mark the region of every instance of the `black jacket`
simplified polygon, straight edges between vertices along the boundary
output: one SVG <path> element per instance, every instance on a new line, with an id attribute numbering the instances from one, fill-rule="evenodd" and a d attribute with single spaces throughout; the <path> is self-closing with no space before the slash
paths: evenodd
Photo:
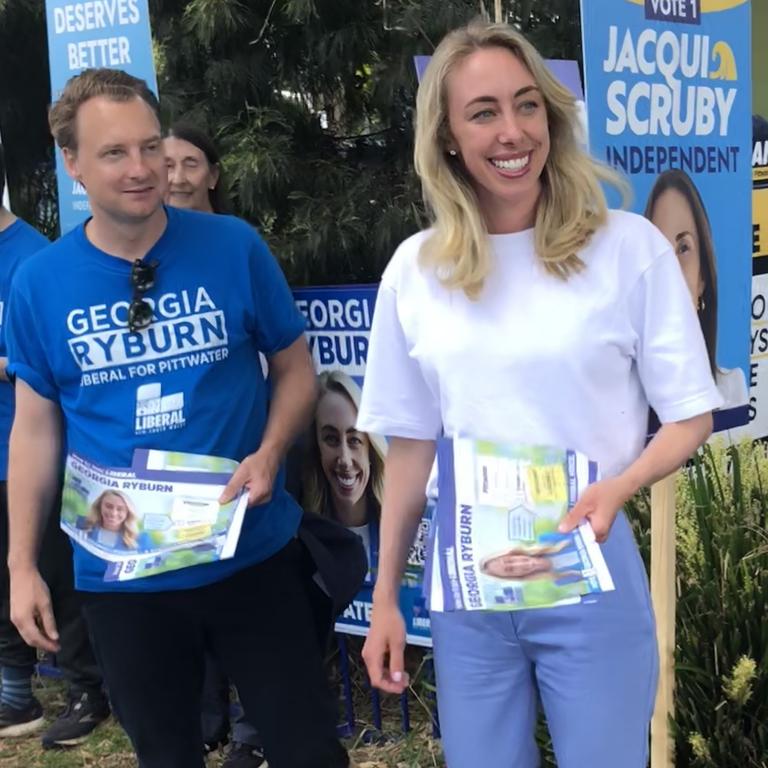
<path id="1" fill-rule="evenodd" d="M 367 556 L 364 545 L 358 535 L 332 520 L 313 513 L 304 512 L 298 532 L 298 538 L 304 546 L 314 569 L 313 576 L 317 574 L 321 583 L 319 585 L 330 599 L 333 619 L 337 618 L 356 596 L 363 584 L 368 569 Z"/>

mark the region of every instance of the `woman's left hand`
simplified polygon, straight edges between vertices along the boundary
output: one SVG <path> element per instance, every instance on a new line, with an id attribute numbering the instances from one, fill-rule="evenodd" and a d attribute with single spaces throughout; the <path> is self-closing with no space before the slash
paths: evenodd
<path id="1" fill-rule="evenodd" d="M 605 542 L 618 512 L 634 492 L 622 475 L 600 481 L 587 487 L 574 506 L 565 517 L 559 527 L 559 531 L 563 533 L 569 532 L 576 528 L 582 519 L 587 518 L 593 529 L 597 541 L 601 543 Z"/>

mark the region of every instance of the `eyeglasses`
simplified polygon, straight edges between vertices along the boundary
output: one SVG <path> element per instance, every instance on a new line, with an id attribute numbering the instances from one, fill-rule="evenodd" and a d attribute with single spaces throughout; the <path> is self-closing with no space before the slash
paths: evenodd
<path id="1" fill-rule="evenodd" d="M 133 261 L 130 278 L 133 289 L 133 296 L 128 311 L 128 326 L 131 332 L 135 332 L 146 328 L 151 324 L 153 316 L 153 308 L 142 296 L 155 285 L 155 273 L 158 265 L 158 261 L 145 262 L 140 259 Z"/>

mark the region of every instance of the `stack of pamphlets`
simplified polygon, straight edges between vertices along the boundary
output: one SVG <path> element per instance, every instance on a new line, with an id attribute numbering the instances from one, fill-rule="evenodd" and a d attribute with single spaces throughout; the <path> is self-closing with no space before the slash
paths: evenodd
<path id="1" fill-rule="evenodd" d="M 598 466 L 576 451 L 537 446 L 500 444 L 463 438 L 441 439 L 438 444 L 439 491 L 430 560 L 425 577 L 425 590 L 430 611 L 489 610 L 501 611 L 555 606 L 580 602 L 584 596 L 614 589 L 613 582 L 589 522 L 585 520 L 572 532 L 563 535 L 557 527 L 585 487 L 598 479 Z"/>
<path id="2" fill-rule="evenodd" d="M 235 552 L 247 504 L 247 492 L 241 492 L 232 502 L 222 505 L 217 501 L 239 462 L 223 458 L 157 450 L 135 450 L 131 468 L 117 468 L 100 466 L 74 454 L 67 457 L 60 526 L 75 542 L 108 563 L 104 581 L 125 581 L 233 557 Z"/>

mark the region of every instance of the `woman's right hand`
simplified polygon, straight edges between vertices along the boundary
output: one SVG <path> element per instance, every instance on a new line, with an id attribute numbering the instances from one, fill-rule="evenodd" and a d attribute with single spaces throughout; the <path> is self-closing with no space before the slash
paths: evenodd
<path id="1" fill-rule="evenodd" d="M 409 677 L 404 668 L 404 654 L 406 635 L 404 620 L 397 604 L 389 601 L 378 601 L 374 600 L 370 629 L 362 651 L 362 656 L 365 662 L 370 680 L 372 685 L 386 692 L 400 694 L 409 686 Z"/>

